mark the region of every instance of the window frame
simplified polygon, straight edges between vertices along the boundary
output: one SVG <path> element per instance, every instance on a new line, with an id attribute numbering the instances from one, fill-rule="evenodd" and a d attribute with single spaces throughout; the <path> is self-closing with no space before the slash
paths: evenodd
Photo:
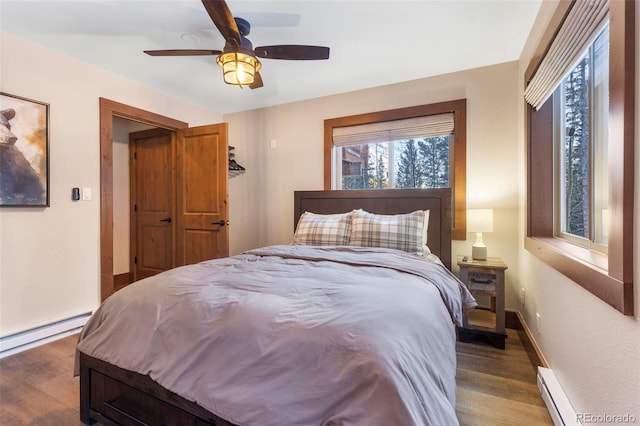
<path id="1" fill-rule="evenodd" d="M 456 100 L 369 113 L 328 119 L 324 120 L 324 190 L 332 190 L 333 142 L 333 129 L 335 128 L 397 120 L 440 114 L 450 112 L 454 114 L 455 128 L 454 127 L 453 163 L 449 167 L 452 186 L 453 213 L 452 224 L 452 239 L 459 240 L 466 240 L 466 121 L 466 99 Z"/>
<path id="2" fill-rule="evenodd" d="M 526 164 L 527 192 L 525 248 L 540 259 L 625 315 L 634 315 L 633 285 L 634 169 L 635 49 L 635 5 L 633 0 L 609 1 L 610 39 L 609 62 L 609 145 L 608 149 L 609 165 L 609 199 L 610 221 L 608 255 L 554 237 L 553 124 L 553 98 L 548 99 L 538 111 L 526 103 Z M 525 86 L 529 82 L 574 2 L 560 2 L 558 7 L 525 73 Z"/>

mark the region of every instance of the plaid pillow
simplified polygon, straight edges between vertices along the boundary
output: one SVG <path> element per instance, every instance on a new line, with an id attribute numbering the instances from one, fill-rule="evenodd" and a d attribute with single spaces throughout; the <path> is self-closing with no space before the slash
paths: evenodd
<path id="1" fill-rule="evenodd" d="M 302 245 L 347 245 L 349 241 L 351 222 L 351 212 L 339 214 L 322 215 L 308 212 L 304 212 L 301 216 L 299 220 L 295 231 L 293 244 Z"/>
<path id="2" fill-rule="evenodd" d="M 408 214 L 390 215 L 382 215 L 374 214 L 361 210 L 355 210 L 352 214 L 352 220 L 349 244 L 356 246 L 393 248 L 421 256 L 431 253 L 426 244 L 428 220 L 428 211 L 418 210 Z"/>

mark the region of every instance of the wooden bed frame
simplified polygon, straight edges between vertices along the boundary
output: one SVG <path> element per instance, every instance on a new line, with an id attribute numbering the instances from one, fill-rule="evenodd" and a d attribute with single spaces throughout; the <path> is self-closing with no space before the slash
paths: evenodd
<path id="1" fill-rule="evenodd" d="M 79 353 L 80 375 L 80 420 L 86 424 L 100 423 L 106 425 L 198 425 L 233 426 L 233 424 L 209 412 L 200 406 L 183 398 L 159 385 L 148 376 L 123 369 L 98 359 Z M 421 210 L 430 210 L 428 245 L 432 252 L 438 255 L 447 268 L 451 267 L 451 201 L 449 189 L 439 189 L 407 190 L 330 191 L 296 191 L 294 195 L 295 224 L 304 211 L 325 214 L 346 212 L 358 208 L 380 214 L 398 214 Z"/>

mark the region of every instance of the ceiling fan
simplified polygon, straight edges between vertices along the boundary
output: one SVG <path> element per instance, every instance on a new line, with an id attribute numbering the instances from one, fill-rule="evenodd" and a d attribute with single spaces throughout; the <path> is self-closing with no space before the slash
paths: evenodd
<path id="1" fill-rule="evenodd" d="M 254 89 L 264 86 L 259 71 L 262 65 L 258 58 L 293 60 L 321 60 L 329 58 L 329 48 L 321 46 L 297 45 L 285 45 L 263 46 L 254 49 L 251 42 L 245 37 L 250 33 L 250 25 L 248 21 L 239 17 L 234 18 L 224 0 L 201 0 L 211 19 L 226 41 L 223 50 L 189 49 L 155 50 L 145 50 L 144 53 L 153 56 L 182 56 L 217 55 L 217 63 L 222 69 L 225 83 L 242 87 L 247 86 Z"/>

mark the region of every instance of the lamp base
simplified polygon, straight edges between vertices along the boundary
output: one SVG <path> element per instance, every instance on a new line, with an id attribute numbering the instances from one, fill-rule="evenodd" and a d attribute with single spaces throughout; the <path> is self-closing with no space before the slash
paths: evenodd
<path id="1" fill-rule="evenodd" d="M 486 260 L 487 258 L 487 247 L 485 246 L 472 246 L 472 258 L 475 260 Z"/>

